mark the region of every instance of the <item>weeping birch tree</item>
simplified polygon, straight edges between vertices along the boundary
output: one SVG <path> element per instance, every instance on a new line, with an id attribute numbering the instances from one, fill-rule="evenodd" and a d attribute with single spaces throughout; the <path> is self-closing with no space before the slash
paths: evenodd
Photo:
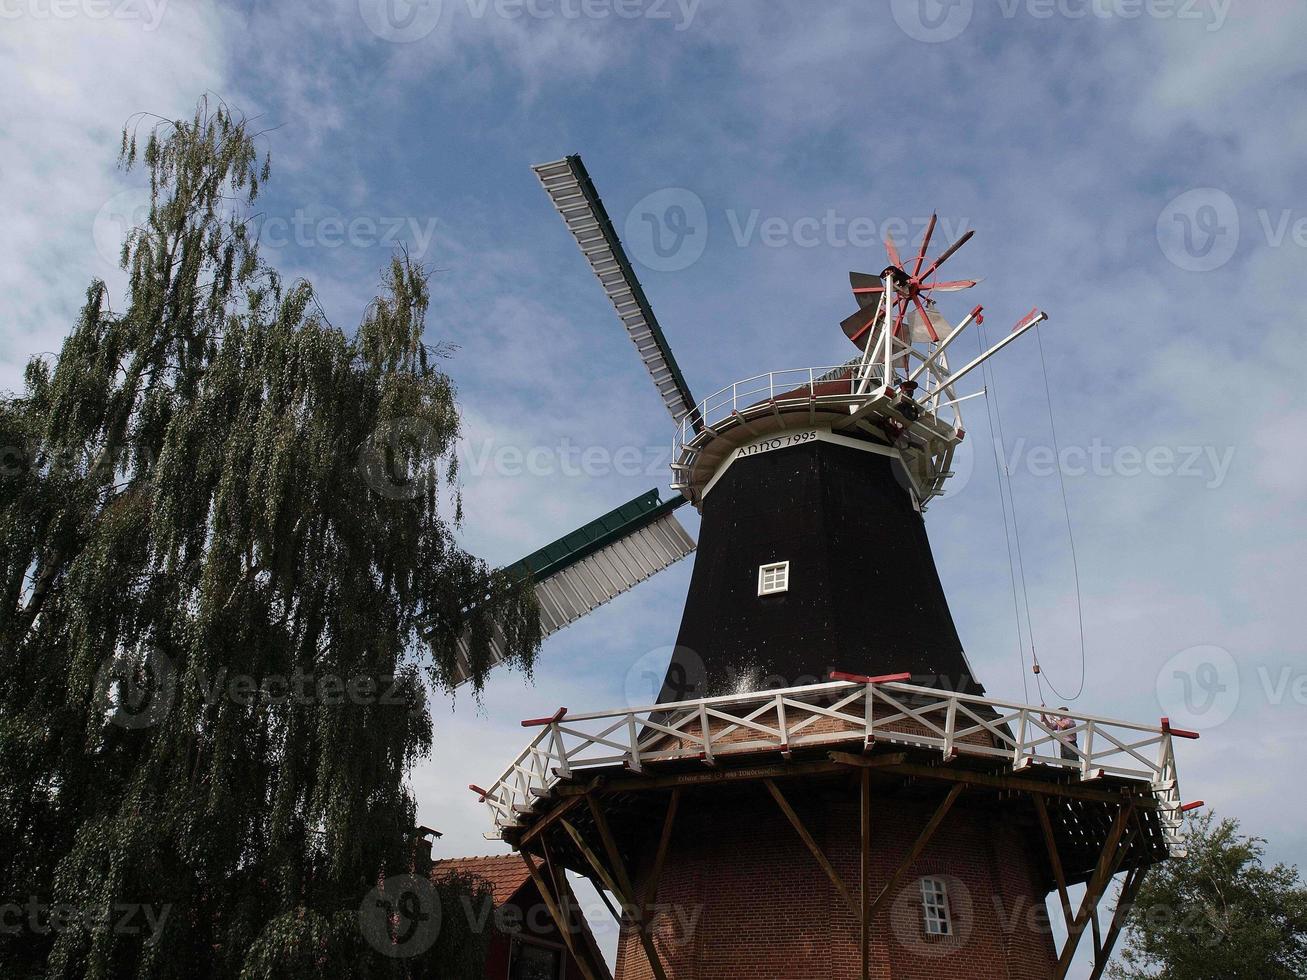
<path id="1" fill-rule="evenodd" d="M 475 687 L 488 669 L 488 638 L 497 630 L 516 665 L 529 670 L 540 639 L 530 592 L 461 549 L 454 538 L 460 513 L 454 452 L 460 426 L 453 385 L 427 335 L 426 275 L 401 253 L 385 272 L 379 294 L 352 335 L 330 325 L 306 282 L 285 283 L 259 256 L 250 210 L 270 171 L 252 131 L 226 107 L 202 102 L 191 119 L 124 129 L 120 163 L 149 181 L 150 213 L 122 246 L 128 286 L 117 310 L 104 283 L 91 283 L 77 321 L 57 357 L 30 362 L 23 391 L 0 400 L 0 875 L 0 974 L 19 976 L 115 978 L 456 976 L 475 969 L 475 949 L 445 950 L 451 969 L 441 970 L 439 940 L 425 959 L 392 955 L 359 927 L 360 905 L 381 880 L 412 869 L 415 806 L 405 776 L 434 743 L 425 685 L 450 686 L 461 636 Z"/>

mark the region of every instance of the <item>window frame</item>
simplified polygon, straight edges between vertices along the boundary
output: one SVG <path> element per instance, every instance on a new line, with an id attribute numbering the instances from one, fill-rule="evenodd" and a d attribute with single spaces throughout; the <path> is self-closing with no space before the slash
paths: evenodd
<path id="1" fill-rule="evenodd" d="M 923 928 L 926 936 L 934 938 L 950 937 L 954 935 L 954 930 L 949 900 L 949 893 L 947 881 L 939 876 L 924 876 L 919 881 L 923 919 Z"/>
<path id="2" fill-rule="evenodd" d="M 762 563 L 758 569 L 757 589 L 759 597 L 782 594 L 788 591 L 790 574 L 790 560 Z M 770 584 L 768 584 L 768 575 L 772 576 Z"/>

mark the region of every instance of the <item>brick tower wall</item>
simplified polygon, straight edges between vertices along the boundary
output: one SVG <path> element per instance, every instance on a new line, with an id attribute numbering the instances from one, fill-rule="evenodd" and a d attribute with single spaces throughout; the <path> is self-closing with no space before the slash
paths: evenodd
<path id="1" fill-rule="evenodd" d="M 860 977 L 860 923 L 763 787 L 736 795 L 710 794 L 683 799 L 656 899 L 655 942 L 669 977 L 703 980 L 831 980 Z M 872 977 L 1043 980 L 1054 975 L 1055 953 L 1036 856 L 1042 845 L 1037 832 L 1015 827 L 999 813 L 968 807 L 964 792 L 891 899 L 872 920 Z M 859 885 L 859 813 L 853 787 L 813 789 L 797 779 L 777 783 L 856 898 Z M 872 797 L 872 898 L 879 894 L 935 809 L 936 801 Z M 946 879 L 954 932 L 950 938 L 925 935 L 919 881 L 924 875 Z M 647 980 L 653 976 L 634 932 L 620 938 L 615 980 Z M 642 894 L 651 856 L 634 873 Z"/>

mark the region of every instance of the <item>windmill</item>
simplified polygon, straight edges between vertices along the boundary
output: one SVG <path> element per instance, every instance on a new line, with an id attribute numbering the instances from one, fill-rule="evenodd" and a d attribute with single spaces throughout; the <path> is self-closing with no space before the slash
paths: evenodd
<path id="1" fill-rule="evenodd" d="M 970 289 L 977 281 L 939 279 L 939 270 L 972 236 L 968 232 L 928 262 L 934 219 L 909 263 L 888 240 L 889 265 L 876 275 L 850 274 L 858 310 L 841 325 L 860 353 L 841 364 L 766 372 L 694 401 L 580 158 L 575 156 L 534 168 L 615 306 L 674 422 L 671 501 L 652 491 L 522 561 L 535 580 L 546 631 L 558 628 L 695 550 L 696 557 L 676 644 L 655 702 L 587 713 L 563 709 L 521 723 L 539 732 L 488 788 L 470 787 L 489 810 L 495 832 L 519 854 L 585 978 L 605 975 L 580 946 L 563 870 L 591 877 L 625 926 L 613 975 L 620 980 L 715 977 L 1023 976 L 1064 980 L 1082 935 L 1093 933 L 1095 980 L 1103 975 L 1127 908 L 1150 866 L 1183 852 L 1181 803 L 1173 741 L 1197 733 L 1058 710 L 995 699 L 975 679 L 948 608 L 920 513 L 944 487 L 963 429 L 960 384 L 982 363 L 1047 318 L 1033 309 L 1004 338 L 958 369 L 947 358 L 958 335 L 984 315 L 980 305 L 952 325 L 937 297 Z M 1060 950 L 1049 929 L 1015 932 L 997 909 L 1039 908 L 1055 890 L 1066 924 Z M 1124 873 L 1117 910 L 1104 929 L 1096 911 L 1116 875 Z M 688 502 L 701 513 L 699 542 L 691 542 L 672 512 Z M 689 938 L 661 910 L 699 910 Z M 1077 911 L 1067 889 L 1084 884 Z"/>
<path id="2" fill-rule="evenodd" d="M 1008 336 L 958 371 L 950 372 L 946 351 L 969 324 L 984 320 L 978 305 L 955 328 L 937 311 L 934 295 L 971 288 L 978 280 L 939 281 L 930 279 L 973 235 L 969 230 L 927 265 L 926 256 L 937 222 L 933 215 L 908 272 L 892 239 L 885 239 L 890 264 L 879 276 L 850 272 L 850 282 L 860 309 L 841 324 L 846 336 L 863 350 L 861 358 L 827 368 L 771 373 L 736 384 L 697 404 L 605 208 L 579 155 L 532 167 L 603 288 L 676 427 L 673 489 L 681 494 L 665 502 L 654 488 L 558 539 L 510 566 L 513 572 L 531 575 L 541 615 L 542 637 L 552 634 L 691 554 L 697 545 L 673 513 L 688 502 L 700 507 L 710 482 L 721 476 L 723 460 L 740 448 L 740 434 L 754 436 L 793 428 L 795 412 L 807 413 L 809 423 L 828 423 L 833 433 L 889 445 L 906 475 L 914 508 L 920 510 L 942 490 L 956 446 L 965 436 L 959 404 L 971 397 L 956 395 L 957 383 L 990 356 L 1046 317 L 1035 310 Z M 708 682 L 693 646 L 678 642 L 690 663 L 673 663 L 673 688 L 684 694 Z M 466 638 L 460 645 L 457 684 L 468 679 Z M 491 665 L 503 660 L 503 645 L 491 639 Z"/>

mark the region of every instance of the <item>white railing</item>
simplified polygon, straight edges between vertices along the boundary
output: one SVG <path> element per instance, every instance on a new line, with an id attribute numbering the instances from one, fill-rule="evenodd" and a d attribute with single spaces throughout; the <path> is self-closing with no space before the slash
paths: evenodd
<path id="1" fill-rule="evenodd" d="M 947 761 L 957 756 L 987 757 L 1018 771 L 1036 765 L 1060 769 L 1084 782 L 1110 775 L 1148 784 L 1156 801 L 1168 844 L 1178 852 L 1182 811 L 1172 741 L 1175 734 L 1166 724 L 1151 726 L 894 682 L 835 681 L 823 684 L 578 715 L 559 714 L 525 725 L 540 724 L 541 731 L 488 790 L 477 790 L 491 811 L 496 833 L 520 825 L 519 816 L 529 811 L 559 783 L 582 772 L 619 766 L 639 773 L 649 764 L 690 759 L 710 764 L 733 755 L 771 751 L 787 754 L 797 749 L 862 742 L 864 748 L 876 743 L 937 750 Z M 1073 727 L 1059 732 L 1049 723 L 1056 718 L 1071 718 Z"/>
<path id="2" fill-rule="evenodd" d="M 743 410 L 764 404 L 785 408 L 787 401 L 806 405 L 813 399 L 810 393 L 817 383 L 830 385 L 833 390 L 817 398 L 818 402 L 843 403 L 865 400 L 865 395 L 859 396 L 856 390 L 857 382 L 852 378 L 854 363 L 831 366 L 789 369 L 770 372 L 735 382 L 703 399 L 679 424 L 678 448 L 694 440 L 700 424 L 712 429 L 740 414 Z M 840 379 L 839 374 L 849 375 Z"/>
<path id="3" fill-rule="evenodd" d="M 700 451 L 718 435 L 737 424 L 747 424 L 759 417 L 803 410 L 820 410 L 842 416 L 855 412 L 861 417 L 879 406 L 878 415 L 890 415 L 890 399 L 885 399 L 879 366 L 872 364 L 867 378 L 859 380 L 856 361 L 838 365 L 780 370 L 737 381 L 705 398 L 678 422 L 672 448 L 675 489 L 685 488 L 684 474 L 692 469 Z M 941 400 L 945 392 L 937 392 L 916 404 L 918 414 L 903 423 L 928 441 L 957 442 L 962 417 L 957 403 L 967 399 Z M 899 407 L 907 391 L 895 391 L 893 400 Z"/>

